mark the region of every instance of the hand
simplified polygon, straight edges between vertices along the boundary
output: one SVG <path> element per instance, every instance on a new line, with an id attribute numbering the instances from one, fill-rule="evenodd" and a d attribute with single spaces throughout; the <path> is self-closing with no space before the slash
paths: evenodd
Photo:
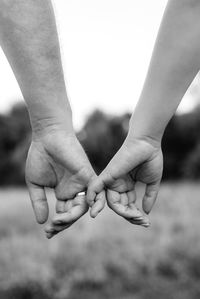
<path id="1" fill-rule="evenodd" d="M 94 204 L 96 196 L 103 188 L 107 187 L 107 201 L 110 208 L 125 219 L 132 223 L 147 226 L 149 225 L 148 218 L 141 213 L 137 208 L 135 204 L 136 202 L 136 197 L 135 186 L 136 182 L 141 182 L 147 185 L 143 199 L 143 211 L 148 214 L 151 210 L 153 206 L 157 196 L 162 175 L 163 163 L 162 152 L 159 144 L 148 139 L 130 138 L 128 136 L 123 145 L 99 177 L 94 180 L 89 186 L 87 194 L 87 200 L 90 207 Z"/>
<path id="2" fill-rule="evenodd" d="M 82 147 L 74 134 L 70 134 L 58 128 L 49 130 L 43 134 L 40 133 L 40 137 L 34 138 L 29 150 L 26 166 L 26 180 L 37 222 L 41 224 L 47 221 L 49 212 L 47 200 L 44 187 L 54 188 L 56 199 L 57 197 L 56 210 L 57 214 L 52 221 L 46 228 L 47 238 L 51 237 L 60 231 L 70 226 L 88 211 L 88 205 L 85 199 L 85 195 L 79 195 L 77 194 L 86 190 L 89 183 L 96 175 Z M 102 209 L 105 203 L 105 197 L 102 197 L 103 192 L 101 195 L 102 198 L 94 208 L 93 207 L 95 215 Z"/>

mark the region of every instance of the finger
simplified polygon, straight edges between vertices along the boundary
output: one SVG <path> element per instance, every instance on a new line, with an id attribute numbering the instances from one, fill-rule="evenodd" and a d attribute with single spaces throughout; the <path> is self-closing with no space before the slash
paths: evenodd
<path id="1" fill-rule="evenodd" d="M 112 184 L 117 180 L 122 177 L 128 173 L 136 167 L 146 159 L 146 153 L 141 153 L 137 148 L 132 146 L 128 142 L 124 142 L 123 146 L 120 149 L 110 162 L 102 173 L 96 179 L 92 181 L 88 188 L 87 195 L 87 201 L 90 207 L 94 204 L 96 195 L 97 194 L 101 192 L 105 186 L 109 187 Z"/>
<path id="2" fill-rule="evenodd" d="M 133 203 L 129 205 L 124 206 L 121 202 L 121 194 L 120 194 L 117 192 L 111 190 L 107 190 L 107 194 L 108 206 L 116 213 L 121 216 L 125 218 L 132 219 L 132 218 L 137 219 L 143 219 L 143 215 L 137 208 Z"/>
<path id="3" fill-rule="evenodd" d="M 69 227 L 70 225 L 71 227 L 71 224 L 57 225 L 56 225 L 51 222 L 51 224 L 50 222 L 47 226 L 46 224 L 45 231 L 47 233 L 51 233 L 53 234 L 60 231 L 65 229 Z"/>
<path id="4" fill-rule="evenodd" d="M 94 204 L 96 200 L 96 196 L 103 191 L 104 187 L 104 182 L 99 178 L 101 177 L 98 177 L 96 178 L 90 183 L 88 187 L 86 196 L 86 200 L 89 206 L 92 207 Z"/>
<path id="5" fill-rule="evenodd" d="M 90 213 L 91 217 L 94 218 L 102 211 L 105 206 L 106 199 L 105 195 L 105 191 L 103 191 L 96 196 L 96 201 L 92 207 Z"/>
<path id="6" fill-rule="evenodd" d="M 75 205 L 76 200 L 77 202 L 76 198 L 80 198 L 77 196 L 84 195 L 85 197 L 85 192 L 80 192 L 74 197 L 69 199 L 66 194 L 60 198 L 57 197 L 58 195 L 56 191 L 57 202 L 56 203 L 56 212 L 58 213 L 62 213 L 66 212 L 71 209 L 73 205 Z"/>
<path id="7" fill-rule="evenodd" d="M 152 209 L 157 197 L 159 189 L 159 184 L 148 184 L 150 185 L 146 185 L 145 196 L 144 194 L 143 201 L 143 209 L 145 213 L 149 214 Z"/>
<path id="8" fill-rule="evenodd" d="M 126 175 L 122 177 L 117 179 L 111 184 L 107 185 L 108 188 L 114 191 L 121 193 L 125 193 L 134 189 L 135 185 L 135 183 L 129 175 Z"/>
<path id="9" fill-rule="evenodd" d="M 124 192 L 125 193 L 121 193 L 120 196 L 120 201 L 123 206 L 127 206 L 128 204 L 128 197 L 126 193 Z"/>
<path id="10" fill-rule="evenodd" d="M 127 192 L 128 200 L 130 206 L 131 203 L 135 203 L 137 198 L 136 192 L 134 188 L 133 190 Z"/>
<path id="11" fill-rule="evenodd" d="M 109 163 L 105 169 L 100 175 L 100 179 L 104 182 L 104 184 L 109 186 L 112 182 L 122 177 L 131 171 L 140 164 L 145 161 L 147 157 L 147 153 L 145 151 L 141 152 L 142 151 L 138 150 L 137 145 L 133 147 L 132 143 L 128 141 L 128 139 L 127 139 L 122 146 Z"/>
<path id="12" fill-rule="evenodd" d="M 136 204 L 137 196 L 135 189 L 132 190 L 128 192 L 127 191 L 128 200 L 128 204 L 131 209 L 133 210 L 137 209 L 135 210 L 139 210 Z M 143 221 L 144 220 L 146 216 L 143 214 L 142 213 L 143 217 Z"/>
<path id="13" fill-rule="evenodd" d="M 130 219 L 125 219 L 132 224 L 141 226 L 146 227 L 146 228 L 150 226 L 150 222 L 148 218 L 143 218 L 142 220 Z"/>
<path id="14" fill-rule="evenodd" d="M 37 185 L 31 184 L 32 183 L 27 183 L 27 185 L 30 197 L 36 220 L 39 224 L 42 224 L 46 222 L 48 218 L 49 212 L 49 210 L 46 196 L 44 188 Z"/>
<path id="15" fill-rule="evenodd" d="M 65 225 L 54 225 L 51 223 L 52 224 L 48 224 L 45 228 L 46 237 L 49 239 L 56 235 L 60 232 L 64 230 L 65 230 L 70 227 L 73 223 Z"/>
<path id="16" fill-rule="evenodd" d="M 74 206 L 70 211 L 60 214 L 58 215 L 60 216 L 55 216 L 52 221 L 54 225 L 62 225 L 71 223 L 76 221 L 82 216 L 86 213 L 87 210 L 80 206 Z"/>
<path id="17" fill-rule="evenodd" d="M 87 188 L 84 187 L 72 177 L 72 178 L 67 181 L 66 183 L 66 181 L 61 185 L 60 183 L 59 187 L 56 188 L 55 193 L 56 198 L 61 201 L 66 201 L 67 199 L 71 199 L 76 197 L 77 194 L 81 192 L 85 192 L 85 189 Z"/>
<path id="18" fill-rule="evenodd" d="M 60 214 L 57 215 L 53 218 L 52 223 L 57 225 L 68 224 L 76 221 L 85 214 L 88 210 L 88 206 L 85 200 L 85 198 L 83 195 L 83 199 L 81 203 L 82 204 L 75 205 L 69 210 L 67 212 Z"/>
<path id="19" fill-rule="evenodd" d="M 57 200 L 56 205 L 56 213 L 64 213 L 65 211 L 65 201 L 59 200 Z"/>
<path id="20" fill-rule="evenodd" d="M 65 203 L 64 212 L 66 212 L 70 211 L 73 207 L 73 206 L 77 205 L 75 202 L 75 198 L 73 199 L 71 199 L 64 202 Z M 80 204 L 82 204 L 81 202 Z"/>

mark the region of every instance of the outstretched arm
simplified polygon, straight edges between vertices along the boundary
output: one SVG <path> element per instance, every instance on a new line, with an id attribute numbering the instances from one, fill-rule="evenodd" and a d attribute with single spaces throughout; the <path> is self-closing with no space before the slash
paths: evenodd
<path id="1" fill-rule="evenodd" d="M 44 187 L 51 187 L 55 189 L 55 193 L 58 200 L 57 205 L 57 212 L 64 213 L 56 216 L 54 223 L 46 230 L 50 238 L 53 234 L 70 225 L 86 212 L 88 208 L 84 196 L 77 196 L 78 193 L 86 190 L 89 180 L 95 176 L 95 174 L 88 160 L 86 155 L 76 137 L 73 128 L 71 110 L 66 91 L 61 60 L 58 38 L 53 10 L 50 0 L 0 0 L 0 39 L 1 45 L 11 65 L 19 84 L 28 107 L 32 126 L 32 143 L 29 151 L 26 168 L 26 179 L 36 218 L 39 223 L 44 223 L 48 217 L 48 208 L 45 191 Z"/>
<path id="2" fill-rule="evenodd" d="M 41 130 L 51 125 L 60 124 L 72 130 L 71 111 L 69 102 L 67 97 L 61 61 L 58 37 L 56 29 L 55 19 L 52 6 L 50 0 L 46 0 L 42 1 L 38 0 L 0 0 L 0 39 L 1 45 L 7 57 L 17 79 L 28 107 L 30 115 L 33 132 L 37 134 Z"/>
<path id="3" fill-rule="evenodd" d="M 199 70 L 200 66 L 200 1 L 196 0 L 170 0 L 167 6 L 161 25 L 153 53 L 149 69 L 143 89 L 137 106 L 132 116 L 131 121 L 130 133 L 135 137 L 140 137 L 144 136 L 160 141 L 164 132 L 166 126 L 169 121 L 175 112 L 181 100 L 189 86 Z"/>
<path id="4" fill-rule="evenodd" d="M 143 208 L 146 213 L 149 213 L 156 199 L 162 174 L 162 168 L 163 162 L 161 148 L 161 140 L 166 126 L 169 121 L 175 112 L 177 107 L 200 67 L 200 0 L 170 0 L 168 4 L 162 21 L 144 86 L 137 106 L 131 118 L 129 133 L 124 143 L 121 148 L 108 165 L 97 180 L 90 185 L 88 192 L 88 202 L 92 206 L 96 194 L 105 186 L 109 189 L 107 196 L 109 206 L 117 213 L 126 218 L 126 213 L 124 213 L 124 202 L 121 196 L 118 196 L 116 192 L 121 194 L 120 189 L 127 193 L 129 190 L 122 181 L 121 178 L 125 178 L 126 182 L 132 179 L 133 183 L 140 181 L 146 184 L 146 189 L 143 201 Z M 127 195 L 126 211 L 131 208 Z M 134 191 L 134 186 L 130 189 Z"/>

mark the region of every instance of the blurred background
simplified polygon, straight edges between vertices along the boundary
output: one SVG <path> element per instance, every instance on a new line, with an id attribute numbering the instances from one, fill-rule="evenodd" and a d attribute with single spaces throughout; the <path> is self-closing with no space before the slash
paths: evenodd
<path id="1" fill-rule="evenodd" d="M 35 222 L 24 180 L 24 166 L 31 138 L 31 130 L 27 110 L 17 83 L 2 51 L 0 55 L 1 66 L 0 73 L 1 88 L 0 93 L 0 255 L 0 299 L 114 299 L 170 299 L 200 299 L 200 216 L 200 83 L 199 73 L 192 83 L 175 115 L 168 125 L 163 139 L 164 165 L 163 180 L 156 206 L 150 216 L 152 224 L 149 229 L 133 226 L 113 213 L 107 208 L 94 220 L 87 214 L 71 228 L 49 241 L 45 239 L 43 231 Z M 122 144 L 127 134 L 129 119 L 138 99 L 150 59 L 156 35 L 167 1 L 163 0 L 148 1 L 116 0 L 103 0 L 99 1 L 89 0 L 57 0 L 54 4 L 58 26 L 67 87 L 73 110 L 75 128 L 79 139 L 85 149 L 92 164 L 98 173 L 104 168 Z M 55 200 L 52 193 L 49 189 L 50 206 L 53 212 Z M 138 186 L 138 197 L 142 198 L 143 188 Z"/>

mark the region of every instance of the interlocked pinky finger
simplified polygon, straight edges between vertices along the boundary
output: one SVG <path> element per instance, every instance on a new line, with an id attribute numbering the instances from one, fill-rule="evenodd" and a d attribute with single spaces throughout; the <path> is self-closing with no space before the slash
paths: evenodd
<path id="1" fill-rule="evenodd" d="M 94 218 L 104 209 L 106 201 L 106 198 L 105 191 L 103 191 L 97 195 L 95 201 L 95 202 L 92 207 L 90 213 L 91 217 Z"/>
<path id="2" fill-rule="evenodd" d="M 94 204 L 96 200 L 96 196 L 102 192 L 104 188 L 104 184 L 102 180 L 98 177 L 92 181 L 88 187 L 86 196 L 86 200 L 89 206 L 92 207 Z"/>

